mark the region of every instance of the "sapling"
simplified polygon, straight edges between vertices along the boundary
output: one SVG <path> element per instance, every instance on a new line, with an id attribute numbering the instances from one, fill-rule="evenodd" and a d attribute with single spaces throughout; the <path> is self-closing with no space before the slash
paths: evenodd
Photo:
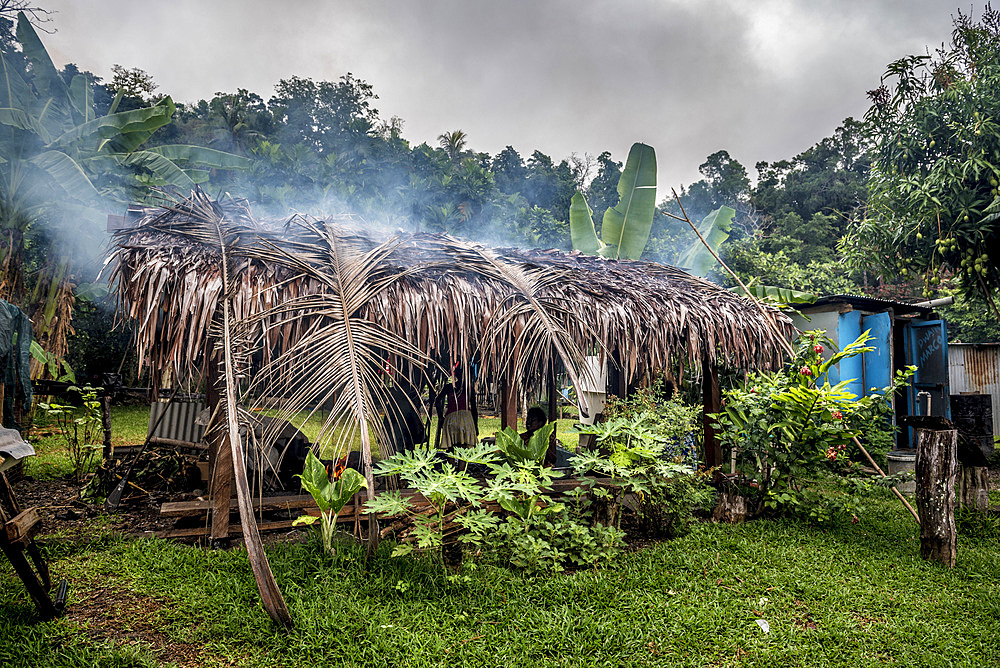
<path id="1" fill-rule="evenodd" d="M 320 510 L 320 516 L 302 515 L 294 521 L 293 525 L 310 525 L 319 521 L 323 547 L 330 555 L 335 555 L 333 540 L 336 529 L 337 518 L 346 503 L 361 489 L 367 487 L 364 476 L 353 468 L 345 468 L 336 479 L 331 481 L 326 468 L 310 450 L 307 455 L 302 475 L 296 476 L 301 479 L 303 488 L 312 496 Z"/>

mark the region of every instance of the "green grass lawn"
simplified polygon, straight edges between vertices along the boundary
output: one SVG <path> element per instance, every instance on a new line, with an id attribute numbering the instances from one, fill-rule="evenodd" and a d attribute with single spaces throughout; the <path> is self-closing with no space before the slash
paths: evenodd
<path id="1" fill-rule="evenodd" d="M 429 559 L 389 557 L 393 545 L 384 542 L 376 558 L 366 562 L 362 548 L 348 545 L 336 561 L 323 554 L 316 540 L 272 544 L 268 549 L 271 566 L 297 625 L 290 633 L 277 632 L 262 609 L 244 550 L 214 551 L 164 541 L 123 537 L 119 517 L 98 517 L 82 527 L 39 538 L 55 579 L 68 578 L 72 589 L 66 617 L 36 624 L 30 601 L 6 560 L 0 560 L 0 666 L 679 666 L 846 666 L 1000 666 L 1000 533 L 980 538 L 960 537 L 957 567 L 951 571 L 919 558 L 919 531 L 906 511 L 889 494 L 876 491 L 859 523 L 818 526 L 790 520 L 761 520 L 739 525 L 701 523 L 687 536 L 623 554 L 610 569 L 551 575 L 530 575 L 495 564 L 477 563 L 451 579 Z M 131 410 L 115 412 L 123 433 L 145 435 L 144 422 Z M 32 466 L 42 470 L 57 448 L 45 446 Z M 757 620 L 766 620 L 771 632 L 763 633 Z"/>
<path id="2" fill-rule="evenodd" d="M 480 565 L 451 582 L 430 561 L 388 557 L 389 544 L 369 563 L 360 549 L 348 549 L 338 563 L 322 555 L 317 543 L 277 545 L 269 549 L 270 562 L 297 624 L 292 633 L 277 633 L 261 608 L 244 551 L 216 552 L 157 540 L 127 540 L 98 527 L 88 539 L 54 537 L 44 541 L 54 574 L 71 580 L 70 618 L 32 625 L 32 607 L 7 565 L 0 566 L 7 583 L 0 593 L 0 666 L 154 666 L 180 648 L 197 648 L 197 665 L 280 666 L 847 666 L 1000 666 L 1000 549 L 995 540 L 961 540 L 958 567 L 950 571 L 920 559 L 917 529 L 905 511 L 886 494 L 873 499 L 860 523 L 821 528 L 791 521 L 757 521 L 738 526 L 702 524 L 688 536 L 624 555 L 607 571 L 531 576 L 494 565 Z M 73 605 L 92 605 L 95 595 L 107 600 L 87 626 L 73 616 Z M 106 637 L 109 618 L 125 625 L 117 642 L 90 639 Z M 150 626 L 159 637 L 149 646 L 128 637 Z M 771 632 L 763 633 L 756 620 L 767 620 Z"/>

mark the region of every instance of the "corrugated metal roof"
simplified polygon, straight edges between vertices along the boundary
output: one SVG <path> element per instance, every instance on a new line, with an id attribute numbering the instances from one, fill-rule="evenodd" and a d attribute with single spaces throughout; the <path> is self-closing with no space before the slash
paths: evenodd
<path id="1" fill-rule="evenodd" d="M 894 315 L 917 314 L 926 316 L 933 312 L 932 308 L 920 306 L 915 304 L 860 295 L 842 294 L 819 297 L 814 303 L 809 305 L 805 308 L 834 304 L 845 303 L 856 308 L 872 311 L 884 311 L 892 308 Z"/>

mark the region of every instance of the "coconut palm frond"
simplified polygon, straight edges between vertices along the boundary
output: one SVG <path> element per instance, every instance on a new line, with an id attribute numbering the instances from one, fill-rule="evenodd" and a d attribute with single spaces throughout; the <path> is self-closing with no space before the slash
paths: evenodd
<path id="1" fill-rule="evenodd" d="M 507 291 L 488 321 L 483 331 L 480 348 L 484 365 L 496 377 L 507 377 L 509 381 L 526 376 L 529 370 L 548 369 L 553 351 L 558 356 L 575 387 L 581 387 L 581 375 L 591 373 L 585 362 L 586 351 L 580 343 L 581 339 L 597 343 L 601 340 L 590 331 L 589 323 L 564 307 L 563 298 L 550 294 L 553 288 L 566 289 L 572 281 L 570 273 L 553 268 L 512 263 L 479 245 L 455 241 L 447 251 L 458 268 L 473 272 L 503 285 Z M 570 324 L 585 336 L 573 337 L 569 331 Z M 590 409 L 584 402 L 581 407 L 585 413 Z M 580 393 L 581 403 L 586 398 Z"/>
<path id="2" fill-rule="evenodd" d="M 382 417 L 397 418 L 400 408 L 391 396 L 387 382 L 393 370 L 390 360 L 423 371 L 431 360 L 407 340 L 363 315 L 368 304 L 406 273 L 394 271 L 384 262 L 400 243 L 393 238 L 368 250 L 341 237 L 328 225 L 302 221 L 299 238 L 292 244 L 277 245 L 266 240 L 247 252 L 249 256 L 292 271 L 316 285 L 316 290 L 284 301 L 257 316 L 268 333 L 291 326 L 299 330 L 295 345 L 284 348 L 259 371 L 251 390 L 279 386 L 291 388 L 282 396 L 279 417 L 288 418 L 300 411 L 325 405 L 331 408 L 322 428 L 320 440 L 334 439 L 337 427 L 335 451 L 339 456 L 356 437 L 361 441 L 361 457 L 369 492 L 373 495 L 372 436 L 384 458 L 392 454 Z M 369 549 L 373 551 L 379 535 L 370 514 Z M 395 382 L 411 382 L 395 373 Z"/>
<path id="3" fill-rule="evenodd" d="M 226 426 L 224 434 L 231 450 L 240 516 L 247 552 L 264 607 L 275 622 L 286 628 L 292 628 L 292 619 L 270 568 L 261 540 L 253 512 L 251 493 L 247 479 L 243 445 L 241 441 L 238 405 L 238 378 L 248 347 L 247 328 L 239 325 L 234 316 L 232 302 L 235 291 L 235 277 L 230 262 L 231 249 L 236 243 L 241 227 L 229 223 L 223 211 L 206 198 L 195 196 L 189 200 L 197 210 L 188 212 L 190 218 L 183 234 L 188 238 L 212 246 L 213 232 L 218 256 L 222 281 L 225 286 L 214 325 L 222 361 L 220 365 L 220 393 L 223 399 L 222 413 Z"/>

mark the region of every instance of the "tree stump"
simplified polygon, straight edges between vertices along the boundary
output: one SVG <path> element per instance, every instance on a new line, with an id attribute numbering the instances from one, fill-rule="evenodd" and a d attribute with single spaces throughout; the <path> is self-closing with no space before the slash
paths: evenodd
<path id="1" fill-rule="evenodd" d="M 956 526 L 954 517 L 958 432 L 954 430 L 939 430 L 917 429 L 916 473 L 916 498 L 921 524 L 921 556 L 926 559 L 937 561 L 950 568 L 954 567 L 956 562 Z"/>
<path id="2" fill-rule="evenodd" d="M 960 465 L 956 487 L 956 493 L 958 508 L 971 508 L 982 513 L 987 512 L 989 504 L 988 497 L 988 484 L 987 467 L 975 467 Z"/>
<path id="3" fill-rule="evenodd" d="M 713 512 L 713 519 L 718 522 L 739 523 L 746 521 L 751 514 L 747 502 L 747 497 L 740 494 L 734 491 L 721 491 L 718 497 L 718 502 Z"/>

